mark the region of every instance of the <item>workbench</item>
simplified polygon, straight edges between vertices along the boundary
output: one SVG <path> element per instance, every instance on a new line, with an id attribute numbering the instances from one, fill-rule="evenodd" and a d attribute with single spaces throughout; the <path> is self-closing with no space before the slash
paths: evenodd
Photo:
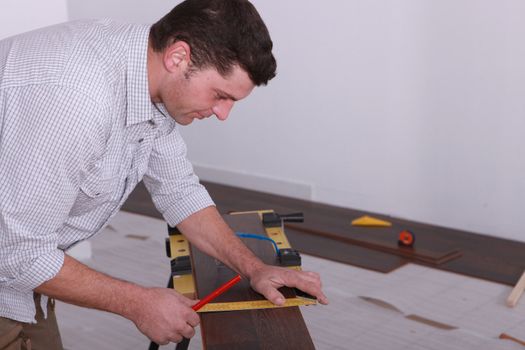
<path id="1" fill-rule="evenodd" d="M 218 312 L 200 312 L 201 323 L 200 324 L 204 348 L 210 350 L 219 350 L 294 349 L 315 349 L 307 328 L 298 306 L 276 308 L 263 297 L 251 289 L 246 279 L 208 305 L 227 309 L 246 308 L 246 302 L 264 308 Z M 171 229 L 171 234 L 167 242 L 167 253 L 172 259 L 172 284 L 176 290 L 189 297 L 203 298 L 220 285 L 234 276 L 234 272 L 218 261 L 208 256 L 189 244 L 177 230 Z M 281 224 L 272 228 L 264 227 L 261 220 L 262 212 L 254 212 L 235 215 L 223 215 L 226 221 L 234 231 L 260 235 L 272 236 L 281 250 L 290 248 Z M 267 264 L 281 265 L 273 247 L 269 242 L 244 238 L 243 242 L 259 257 Z M 310 300 L 303 303 L 296 290 L 289 288 L 279 289 L 285 296 L 287 305 L 316 303 Z M 288 268 L 299 268 L 297 265 Z"/>

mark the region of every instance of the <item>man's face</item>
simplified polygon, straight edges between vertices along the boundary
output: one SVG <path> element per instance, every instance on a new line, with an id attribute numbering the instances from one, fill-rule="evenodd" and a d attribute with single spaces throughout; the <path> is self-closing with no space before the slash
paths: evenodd
<path id="1" fill-rule="evenodd" d="M 254 85 L 246 72 L 238 66 L 234 66 L 231 73 L 226 77 L 221 76 L 215 69 L 210 68 L 199 70 L 181 75 L 175 80 L 170 83 L 168 87 L 161 92 L 161 99 L 171 116 L 181 125 L 187 125 L 196 119 L 203 119 L 214 115 L 220 120 L 226 120 L 235 102 L 248 96 L 254 88 Z"/>

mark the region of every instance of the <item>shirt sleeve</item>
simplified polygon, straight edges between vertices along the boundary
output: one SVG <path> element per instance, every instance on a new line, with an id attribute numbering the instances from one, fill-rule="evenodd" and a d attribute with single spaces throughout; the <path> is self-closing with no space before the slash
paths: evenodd
<path id="1" fill-rule="evenodd" d="M 81 170 L 87 162 L 96 146 L 101 144 L 99 139 L 103 134 L 95 120 L 101 114 L 95 103 L 79 93 L 67 88 L 53 85 L 33 85 L 35 86 L 12 87 L 0 91 L 2 109 L 0 109 L 0 209 L 0 285 L 23 292 L 30 291 L 56 275 L 63 264 L 64 253 L 57 248 L 57 229 L 62 226 L 77 196 Z"/>
<path id="2" fill-rule="evenodd" d="M 192 214 L 207 207 L 215 205 L 204 186 L 199 183 L 199 179 L 194 173 L 193 168 L 186 156 L 186 146 L 176 127 L 172 128 L 171 132 L 157 138 L 154 143 L 147 170 L 143 180 L 149 192 L 156 207 L 163 216 L 170 226 L 175 226 Z M 165 121 L 169 123 L 176 123 L 169 121 Z"/>

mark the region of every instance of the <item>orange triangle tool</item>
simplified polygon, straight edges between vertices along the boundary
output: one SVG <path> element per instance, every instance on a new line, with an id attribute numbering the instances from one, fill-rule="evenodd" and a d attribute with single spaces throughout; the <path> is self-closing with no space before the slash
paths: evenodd
<path id="1" fill-rule="evenodd" d="M 390 222 L 375 218 L 368 216 L 363 216 L 361 217 L 356 219 L 352 221 L 352 226 L 358 226 L 377 227 L 391 227 L 392 225 Z"/>

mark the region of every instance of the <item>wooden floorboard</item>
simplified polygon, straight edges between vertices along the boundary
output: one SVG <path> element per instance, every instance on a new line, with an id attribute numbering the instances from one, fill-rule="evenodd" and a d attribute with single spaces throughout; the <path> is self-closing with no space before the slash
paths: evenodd
<path id="1" fill-rule="evenodd" d="M 390 254 L 345 242 L 326 238 L 321 236 L 297 230 L 287 227 L 286 232 L 287 237 L 293 247 L 303 253 L 334 261 L 365 268 L 379 272 L 386 273 L 390 272 L 406 264 L 409 260 L 397 255 Z"/>
<path id="2" fill-rule="evenodd" d="M 197 295 L 199 299 L 203 298 L 234 277 L 236 273 L 221 263 L 191 245 L 192 266 L 194 266 L 194 274 L 197 290 Z M 248 232 L 266 236 L 265 232 L 259 219 L 257 214 L 249 214 L 245 215 L 224 215 L 225 219 L 232 229 L 241 232 Z M 259 300 L 264 300 L 264 297 L 251 289 L 248 281 L 244 279 L 225 293 L 215 299 L 214 302 L 246 301 Z M 270 242 L 246 238 L 241 238 L 245 245 L 257 256 L 265 263 L 271 265 L 278 265 L 277 256 L 273 246 Z M 285 297 L 292 298 L 296 296 L 292 289 L 288 288 L 281 290 Z"/>
<path id="3" fill-rule="evenodd" d="M 321 273 L 325 293 L 330 301 L 329 305 L 301 307 L 301 311 L 317 350 L 367 350 L 378 349 L 401 350 L 440 349 L 461 349 L 520 350 L 520 345 L 497 339 L 498 335 L 504 332 L 520 339 L 525 339 L 525 304 L 522 299 L 515 308 L 507 308 L 505 300 L 511 291 L 511 287 L 430 268 L 417 264 L 408 264 L 387 274 L 316 258 L 303 254 L 303 268 Z M 92 239 L 93 255 L 86 263 L 92 268 L 118 278 L 147 286 L 165 287 L 170 271 L 170 265 L 164 249 L 164 240 L 167 236 L 165 222 L 121 211 L 111 220 L 110 224 L 103 232 Z M 65 348 L 70 350 L 147 349 L 149 341 L 130 321 L 116 315 L 57 302 L 57 316 Z M 459 330 L 447 331 L 408 319 L 404 315 L 416 315 L 439 322 L 459 327 Z M 369 298 L 379 299 L 404 312 L 396 312 L 368 302 Z M 190 341 L 190 350 L 202 349 L 200 333 Z M 174 343 L 160 347 L 164 350 L 174 350 Z M 238 335 L 242 337 L 245 331 L 241 326 Z M 146 236 L 148 239 L 135 239 L 136 236 Z M 220 326 L 213 330 L 220 333 Z"/>
<path id="4" fill-rule="evenodd" d="M 289 307 L 280 309 L 238 311 L 215 313 L 201 313 L 201 325 L 205 350 L 216 350 L 229 349 L 233 350 L 274 349 L 292 350 L 299 349 L 315 349 L 312 341 L 298 307 Z M 235 276 L 234 272 L 211 257 L 192 247 L 191 251 L 193 271 L 196 283 L 198 297 L 201 299 Z M 216 298 L 213 302 L 229 302 L 263 300 L 263 296 L 255 292 L 250 286 L 248 280 L 242 280 L 225 293 Z M 265 231 L 257 214 L 247 214 L 243 215 L 225 215 L 225 219 L 232 228 L 237 231 L 265 235 Z M 277 253 L 270 242 L 253 239 L 243 238 L 244 243 L 264 262 L 271 265 L 278 265 Z M 279 289 L 285 298 L 295 298 L 296 294 L 292 288 L 284 287 Z"/>
<path id="5" fill-rule="evenodd" d="M 204 183 L 222 213 L 263 209 L 274 209 L 277 213 L 304 212 L 315 212 L 319 215 L 325 214 L 330 217 L 348 218 L 348 222 L 357 217 L 364 215 L 372 215 L 392 222 L 397 227 L 413 230 L 418 241 L 422 237 L 427 237 L 437 244 L 444 244 L 458 249 L 462 256 L 434 267 L 509 285 L 514 285 L 525 268 L 525 260 L 522 255 L 525 250 L 525 243 L 483 235 L 379 215 L 372 213 L 316 203 L 265 193 L 212 183 Z M 334 249 L 337 244 L 332 240 L 326 238 L 303 236 L 296 230 L 287 230 L 290 240 L 296 249 L 320 257 L 381 271 L 387 271 L 414 260 L 408 257 L 397 257 L 370 249 L 361 251 L 361 257 L 352 255 L 356 250 L 350 247 L 345 257 L 344 248 Z M 144 187 L 140 184 L 124 206 L 124 210 L 156 217 L 162 217 L 154 208 Z M 320 244 L 321 240 L 325 240 L 326 244 Z"/>
<path id="6" fill-rule="evenodd" d="M 286 228 L 308 233 L 332 240 L 346 242 L 351 244 L 384 252 L 389 254 L 401 256 L 410 260 L 419 261 L 434 265 L 438 265 L 457 258 L 461 256 L 461 251 L 453 246 L 445 242 L 437 242 L 427 235 L 423 236 L 423 232 L 419 232 L 417 242 L 413 247 L 399 246 L 397 242 L 399 233 L 404 229 L 394 225 L 393 227 L 352 227 L 349 220 L 345 218 L 332 219 L 311 213 L 307 213 L 308 220 L 303 224 L 286 224 Z"/>
<path id="7" fill-rule="evenodd" d="M 287 228 L 286 232 L 292 246 L 300 252 L 335 261 L 386 273 L 401 267 L 409 261 L 401 257 L 339 241 L 329 240 L 322 237 Z M 282 205 L 281 197 L 212 183 L 204 183 L 217 205 L 219 211 L 224 214 L 234 211 L 242 211 L 266 209 L 273 209 L 279 212 L 285 212 L 300 211 L 305 205 L 293 199 L 286 207 Z M 162 219 L 162 215 L 156 210 L 144 185 L 140 183 L 123 206 L 123 210 L 134 213 Z"/>

